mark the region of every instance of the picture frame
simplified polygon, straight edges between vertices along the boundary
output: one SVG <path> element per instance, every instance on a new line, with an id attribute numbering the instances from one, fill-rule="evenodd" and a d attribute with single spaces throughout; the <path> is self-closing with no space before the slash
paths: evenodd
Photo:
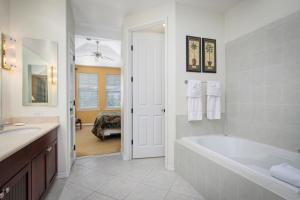
<path id="1" fill-rule="evenodd" d="M 216 40 L 214 39 L 203 38 L 202 41 L 202 71 L 205 73 L 217 73 L 217 55 L 216 51 L 217 47 L 216 44 Z"/>
<path id="2" fill-rule="evenodd" d="M 201 50 L 201 38 L 199 37 L 190 36 L 186 36 L 186 71 L 189 72 L 196 72 L 200 73 L 201 71 L 201 55 L 202 57 Z"/>

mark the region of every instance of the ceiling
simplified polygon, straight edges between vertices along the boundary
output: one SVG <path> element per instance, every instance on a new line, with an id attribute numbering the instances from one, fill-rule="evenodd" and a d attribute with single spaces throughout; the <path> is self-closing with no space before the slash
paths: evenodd
<path id="1" fill-rule="evenodd" d="M 138 10 L 150 8 L 162 4 L 171 0 L 72 0 L 72 4 L 76 27 L 76 34 L 83 35 L 88 35 L 105 38 L 116 39 L 121 39 L 121 33 L 122 23 L 125 16 L 133 12 Z"/>
<path id="2" fill-rule="evenodd" d="M 202 7 L 202 8 L 214 11 L 219 12 L 225 13 L 226 12 L 235 5 L 242 0 L 176 0 L 176 2 L 185 4 L 195 6 Z"/>
<path id="3" fill-rule="evenodd" d="M 122 23 L 125 16 L 133 12 L 154 7 L 170 2 L 175 0 L 72 0 L 72 4 L 74 15 L 76 27 L 76 34 L 81 35 L 88 35 L 98 37 L 115 39 L 121 40 L 121 33 Z M 214 10 L 218 12 L 225 12 L 232 7 L 241 0 L 176 0 L 177 2 L 205 8 L 205 9 Z"/>
<path id="4" fill-rule="evenodd" d="M 121 42 L 117 40 L 104 39 L 100 38 L 92 38 L 91 40 L 87 40 L 87 37 L 81 36 L 76 36 L 75 41 L 75 53 L 76 57 L 75 61 L 76 65 L 94 66 L 109 67 L 122 67 L 121 52 Z M 101 59 L 97 60 L 96 61 L 95 56 L 90 56 L 96 51 L 97 47 L 96 40 L 100 42 L 99 48 L 101 53 L 105 56 L 111 58 L 112 60 L 113 61 L 104 59 L 106 60 Z"/>

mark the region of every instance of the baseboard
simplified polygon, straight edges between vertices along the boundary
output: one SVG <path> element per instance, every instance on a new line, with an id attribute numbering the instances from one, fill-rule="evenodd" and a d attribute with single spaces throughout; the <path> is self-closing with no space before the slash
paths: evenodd
<path id="1" fill-rule="evenodd" d="M 97 155 L 87 156 L 77 157 L 76 159 L 78 160 L 87 158 L 91 158 L 95 157 L 93 158 L 98 157 L 106 157 L 120 155 L 122 154 L 119 152 L 115 153 L 111 153 L 109 154 Z"/>
<path id="2" fill-rule="evenodd" d="M 93 126 L 95 124 L 91 123 L 83 123 L 82 126 Z"/>
<path id="3" fill-rule="evenodd" d="M 175 171 L 175 169 L 174 164 L 167 164 L 165 165 L 167 170 L 171 171 Z"/>
<path id="4" fill-rule="evenodd" d="M 56 178 L 59 179 L 68 178 L 69 177 L 69 173 L 65 172 L 61 172 L 57 174 Z"/>

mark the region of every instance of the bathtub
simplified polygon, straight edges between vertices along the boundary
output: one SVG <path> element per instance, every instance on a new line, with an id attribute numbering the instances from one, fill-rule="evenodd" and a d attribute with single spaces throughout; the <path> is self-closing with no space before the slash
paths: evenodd
<path id="1" fill-rule="evenodd" d="M 217 135 L 210 136 L 186 137 L 177 140 L 175 146 L 175 170 L 190 182 L 207 199 L 216 200 L 220 199 L 241 200 L 264 200 L 287 199 L 295 200 L 300 198 L 300 189 L 274 178 L 269 173 L 270 166 L 284 163 L 288 163 L 300 169 L 300 154 L 288 151 L 278 148 L 244 139 L 229 136 Z"/>

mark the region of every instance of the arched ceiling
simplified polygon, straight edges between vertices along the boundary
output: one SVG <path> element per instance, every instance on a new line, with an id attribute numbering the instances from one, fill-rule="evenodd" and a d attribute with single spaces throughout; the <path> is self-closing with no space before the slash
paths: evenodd
<path id="1" fill-rule="evenodd" d="M 121 33 L 122 23 L 125 16 L 137 11 L 154 7 L 170 2 L 175 0 L 72 0 L 72 5 L 74 17 L 75 18 L 76 34 L 81 35 L 86 35 L 105 38 L 116 39 L 121 40 Z M 176 2 L 190 5 L 194 6 L 198 6 L 205 9 L 213 10 L 219 12 L 225 12 L 232 7 L 241 0 L 176 0 Z"/>

